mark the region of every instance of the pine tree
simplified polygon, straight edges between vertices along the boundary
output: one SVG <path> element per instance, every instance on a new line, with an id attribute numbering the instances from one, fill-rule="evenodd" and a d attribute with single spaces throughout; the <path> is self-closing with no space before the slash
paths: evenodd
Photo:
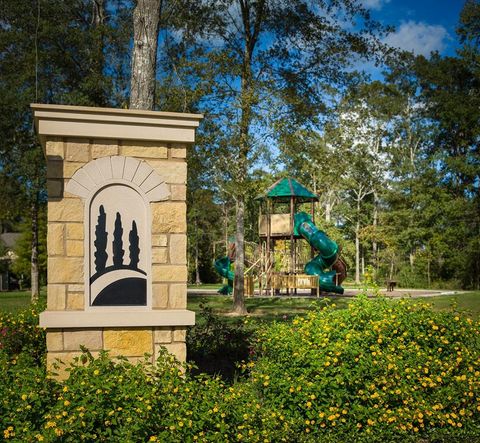
<path id="1" fill-rule="evenodd" d="M 95 230 L 95 238 L 94 244 L 96 249 L 95 254 L 95 266 L 96 272 L 102 272 L 105 268 L 108 255 L 106 251 L 108 233 L 106 231 L 106 215 L 102 204 L 99 209 L 99 215 L 97 220 L 97 224 Z"/>
<path id="2" fill-rule="evenodd" d="M 138 269 L 139 257 L 140 250 L 139 247 L 139 238 L 137 230 L 137 226 L 135 221 L 132 221 L 132 228 L 129 234 L 129 239 L 130 247 L 129 245 L 130 257 L 130 267 L 134 269 Z"/>
<path id="3" fill-rule="evenodd" d="M 114 235 L 114 239 L 112 244 L 113 246 L 113 262 L 115 268 L 119 268 L 123 266 L 123 258 L 124 254 L 122 237 L 123 235 L 123 229 L 122 225 L 121 216 L 119 212 L 116 213 Z"/>

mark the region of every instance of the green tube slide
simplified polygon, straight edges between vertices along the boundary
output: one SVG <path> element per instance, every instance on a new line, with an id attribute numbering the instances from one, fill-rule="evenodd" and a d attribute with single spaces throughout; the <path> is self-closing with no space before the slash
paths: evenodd
<path id="1" fill-rule="evenodd" d="M 345 289 L 335 284 L 336 270 L 326 271 L 329 268 L 337 261 L 339 253 L 339 248 L 336 242 L 332 240 L 322 231 L 317 228 L 313 223 L 309 215 L 303 212 L 295 214 L 294 219 L 295 227 L 298 233 L 303 236 L 306 240 L 319 254 L 305 265 L 305 272 L 309 275 L 317 275 L 319 278 L 320 289 L 329 292 L 333 292 L 343 294 Z"/>
<path id="2" fill-rule="evenodd" d="M 215 269 L 222 277 L 227 279 L 227 283 L 217 292 L 224 295 L 232 294 L 233 290 L 234 273 L 231 269 L 231 262 L 228 256 L 226 256 L 216 260 L 214 264 Z"/>

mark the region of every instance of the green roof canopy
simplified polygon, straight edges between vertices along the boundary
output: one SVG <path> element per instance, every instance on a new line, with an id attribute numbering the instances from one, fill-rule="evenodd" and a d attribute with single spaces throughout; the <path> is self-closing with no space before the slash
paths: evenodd
<path id="1" fill-rule="evenodd" d="M 298 201 L 311 201 L 312 199 L 318 201 L 318 197 L 294 179 L 290 178 L 284 178 L 279 180 L 272 185 L 268 188 L 264 195 L 257 197 L 257 199 L 263 199 L 267 198 L 271 199 L 287 201 L 293 196 Z"/>

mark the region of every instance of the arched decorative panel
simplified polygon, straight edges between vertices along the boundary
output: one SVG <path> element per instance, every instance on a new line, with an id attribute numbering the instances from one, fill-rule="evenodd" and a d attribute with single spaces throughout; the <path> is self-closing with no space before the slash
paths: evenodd
<path id="1" fill-rule="evenodd" d="M 113 156 L 98 159 L 90 162 L 76 172 L 66 186 L 66 191 L 79 196 L 85 199 L 85 218 L 86 234 L 85 243 L 87 303 L 89 307 L 109 306 L 148 306 L 151 292 L 151 219 L 149 202 L 164 200 L 169 197 L 169 189 L 158 173 L 144 161 L 122 156 Z"/>

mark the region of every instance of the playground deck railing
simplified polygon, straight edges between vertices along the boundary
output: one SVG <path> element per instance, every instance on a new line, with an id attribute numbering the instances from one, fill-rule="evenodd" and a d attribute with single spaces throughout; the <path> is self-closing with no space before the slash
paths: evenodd
<path id="1" fill-rule="evenodd" d="M 318 276 L 314 275 L 300 274 L 273 274 L 271 284 L 272 289 L 276 290 L 289 289 L 317 289 L 319 284 L 319 280 Z"/>

